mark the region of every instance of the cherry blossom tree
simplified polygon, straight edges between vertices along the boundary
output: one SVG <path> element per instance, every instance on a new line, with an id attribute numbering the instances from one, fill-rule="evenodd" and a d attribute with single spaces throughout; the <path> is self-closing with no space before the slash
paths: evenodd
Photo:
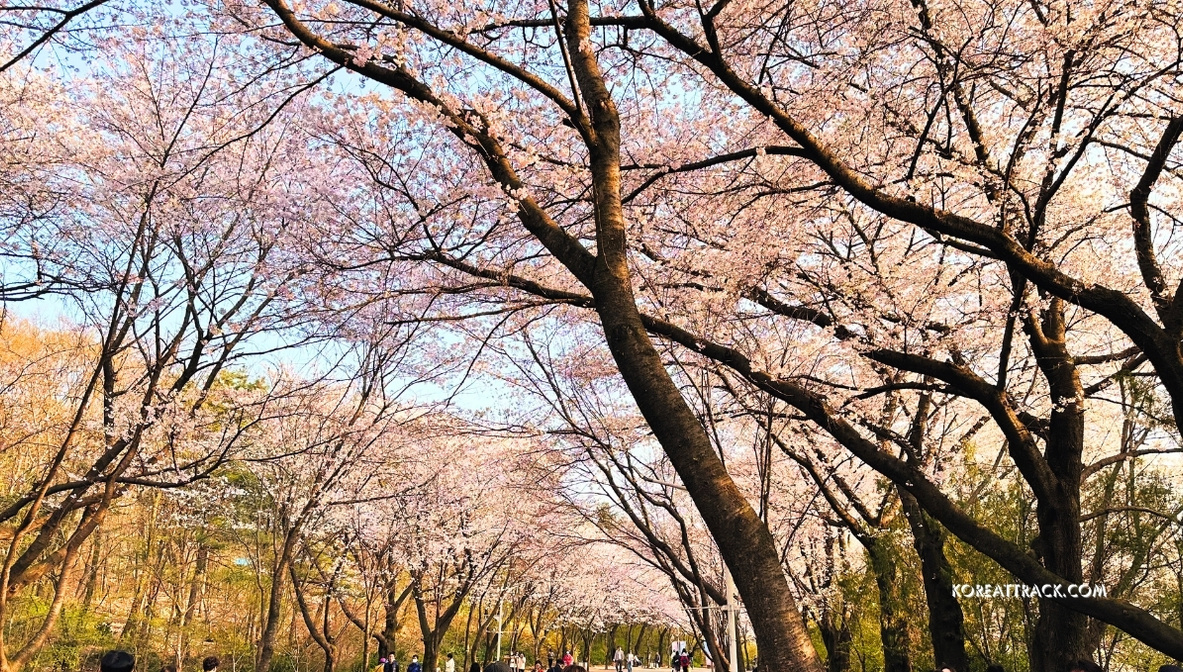
<path id="1" fill-rule="evenodd" d="M 684 2 L 451 4 L 360 1 L 293 3 L 271 0 L 203 6 L 193 19 L 259 42 L 249 69 L 343 74 L 305 121 L 309 134 L 291 154 L 316 164 L 323 191 L 291 189 L 276 199 L 319 209 L 303 231 L 321 244 L 305 252 L 318 268 L 352 274 L 350 294 L 389 305 L 398 320 L 453 326 L 450 337 L 484 345 L 532 320 L 552 320 L 565 336 L 600 344 L 678 474 L 737 581 L 767 665 L 779 669 L 819 669 L 771 531 L 718 454 L 682 367 L 726 369 L 752 408 L 784 407 L 804 433 L 819 433 L 895 484 L 929 517 L 1025 583 L 1060 584 L 1084 582 L 1083 548 L 1087 481 L 1123 463 L 1177 450 L 1183 379 L 1176 237 L 1179 43 L 1173 2 L 1028 3 L 871 1 L 825 5 Z M 1089 618 L 1113 625 L 1164 653 L 1183 656 L 1183 634 L 1145 599 L 1093 598 L 1041 598 L 1032 636 L 1031 669 L 1052 672 L 1089 653 L 1097 640 Z M 1038 532 L 1030 552 L 964 506 L 944 469 L 957 463 L 958 435 L 996 450 L 1035 502 Z M 1107 431 L 1123 406 L 1108 395 L 1126 378 L 1146 378 L 1161 410 L 1153 437 L 1132 451 Z M 32 45 L 62 44 L 59 23 L 76 19 L 70 11 L 20 9 Z M 923 433 L 924 452 L 907 439 L 935 397 L 958 432 Z M 32 272 L 10 283 L 20 297 L 42 277 Z M 26 270 L 42 258 L 25 243 Z"/>

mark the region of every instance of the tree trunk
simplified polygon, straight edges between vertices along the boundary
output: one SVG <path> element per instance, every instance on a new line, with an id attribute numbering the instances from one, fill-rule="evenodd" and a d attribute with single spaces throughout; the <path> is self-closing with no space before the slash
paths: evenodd
<path id="1" fill-rule="evenodd" d="M 281 615 L 281 605 L 283 582 L 292 557 L 298 532 L 294 527 L 286 534 L 280 554 L 276 559 L 271 574 L 271 583 L 264 626 L 259 645 L 259 651 L 255 668 L 255 672 L 269 672 L 274 653 L 275 641 Z"/>
<path id="2" fill-rule="evenodd" d="M 1035 543 L 1037 555 L 1042 556 L 1044 566 L 1059 576 L 1068 584 L 1080 584 L 1083 580 L 1083 545 L 1080 520 L 1080 492 L 1083 469 L 1082 458 L 1084 442 L 1084 394 L 1074 359 L 1066 348 L 1063 300 L 1054 299 L 1038 320 L 1030 316 L 1025 324 L 1029 342 L 1048 384 L 1052 399 L 1056 401 L 1049 419 L 1045 454 L 1046 464 L 1053 476 L 1044 480 L 1036 491 L 1037 498 L 1036 515 L 1039 525 L 1039 534 Z M 1031 672 L 1059 672 L 1070 669 L 1076 660 L 1088 657 L 1088 617 L 1051 599 L 1041 598 L 1029 656 Z"/>
<path id="3" fill-rule="evenodd" d="M 309 609 L 305 596 L 303 584 L 296 572 L 295 564 L 289 564 L 289 573 L 292 581 L 298 609 L 310 636 L 321 649 L 324 655 L 324 661 L 323 672 L 334 672 L 336 656 L 336 647 L 331 636 L 329 624 L 329 609 L 331 604 L 327 594 L 321 604 L 323 612 L 316 614 L 321 618 L 314 618 Z M 317 619 L 321 621 L 320 627 L 316 623 Z M 332 589 L 331 582 L 328 589 Z"/>
<path id="4" fill-rule="evenodd" d="M 924 588 L 929 614 L 928 621 L 936 668 L 949 667 L 957 672 L 967 672 L 969 668 L 964 636 L 964 616 L 958 600 L 953 594 L 952 568 L 944 551 L 945 531 L 939 522 L 927 515 L 912 496 L 901 488 L 897 488 L 901 499 L 903 511 L 912 531 L 913 543 L 920 560 Z"/>
<path id="5" fill-rule="evenodd" d="M 844 617 L 840 618 L 830 609 L 825 609 L 817 622 L 822 642 L 827 651 L 826 664 L 826 672 L 850 672 L 851 648 L 853 638 L 848 619 Z"/>
<path id="6" fill-rule="evenodd" d="M 395 583 L 391 583 L 384 606 L 384 619 L 383 630 L 377 638 L 379 645 L 378 654 L 380 658 L 388 658 L 397 656 L 396 645 L 396 637 L 399 626 L 398 613 L 411 591 L 413 583 L 409 585 L 400 592 Z"/>
<path id="7" fill-rule="evenodd" d="M 899 592 L 900 579 L 894 550 L 888 540 L 880 538 L 860 539 L 866 547 L 870 561 L 869 565 L 874 575 L 879 594 L 879 619 L 883 650 L 885 672 L 912 672 L 910 654 L 908 625 L 899 610 L 903 607 Z"/>
<path id="8" fill-rule="evenodd" d="M 586 0 L 569 1 L 566 36 L 575 75 L 591 116 L 588 140 L 595 210 L 597 252 L 590 269 L 565 250 L 556 253 L 586 284 L 594 297 L 608 347 L 640 410 L 692 498 L 734 578 L 742 600 L 748 609 L 766 668 L 786 672 L 819 672 L 823 669 L 786 579 L 777 546 L 770 532 L 726 470 L 704 428 L 670 376 L 641 319 L 633 294 L 627 254 L 626 223 L 621 202 L 620 118 L 593 52 L 585 47 L 590 43 L 590 22 Z"/>

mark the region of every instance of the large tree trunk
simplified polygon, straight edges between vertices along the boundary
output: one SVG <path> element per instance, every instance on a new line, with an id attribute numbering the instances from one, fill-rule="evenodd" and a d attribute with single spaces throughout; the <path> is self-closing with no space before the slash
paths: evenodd
<path id="1" fill-rule="evenodd" d="M 434 672 L 439 656 L 442 642 L 459 610 L 464 598 L 464 594 L 457 594 L 447 608 L 438 613 L 433 626 L 427 614 L 427 602 L 419 595 L 413 595 L 419 620 L 424 650 L 422 661 L 423 669 L 427 672 Z"/>
<path id="2" fill-rule="evenodd" d="M 403 604 L 410 594 L 414 583 L 410 584 L 400 592 L 396 583 L 391 583 L 384 606 L 384 620 L 382 632 L 376 637 L 379 646 L 378 651 L 379 658 L 388 658 L 397 655 L 396 646 L 396 637 L 399 626 L 398 614 Z"/>
<path id="3" fill-rule="evenodd" d="M 1084 394 L 1074 360 L 1066 348 L 1063 303 L 1057 299 L 1043 312 L 1041 321 L 1029 316 L 1025 326 L 1030 343 L 1049 386 L 1052 399 L 1056 401 L 1050 416 L 1044 456 L 1052 476 L 1037 492 L 1036 515 L 1040 526 L 1035 548 L 1046 567 L 1070 584 L 1083 582 L 1083 547 L 1080 519 L 1080 492 L 1083 469 L 1082 459 L 1084 439 Z M 1088 617 L 1051 599 L 1041 598 L 1029 658 L 1032 672 L 1059 672 L 1070 669 L 1075 660 L 1088 657 Z"/>
<path id="4" fill-rule="evenodd" d="M 590 23 L 587 0 L 571 0 L 568 7 L 566 38 L 578 84 L 591 116 L 588 140 L 594 196 L 597 250 L 590 276 L 583 279 L 593 295 L 609 349 L 640 410 L 685 485 L 733 575 L 742 600 L 751 615 L 763 666 L 786 672 L 821 672 L 822 666 L 786 580 L 777 547 L 770 532 L 726 470 L 703 427 L 671 377 L 642 322 L 633 294 L 627 255 L 626 224 L 621 204 L 620 119 L 590 44 Z"/>
<path id="5" fill-rule="evenodd" d="M 912 496 L 902 488 L 898 488 L 904 513 L 912 531 L 913 543 L 920 560 L 923 583 L 929 614 L 928 621 L 936 668 L 949 667 L 957 672 L 968 672 L 968 663 L 964 635 L 964 616 L 958 600 L 953 594 L 953 582 L 952 569 L 944 551 L 945 531 L 939 522 L 927 515 Z"/>

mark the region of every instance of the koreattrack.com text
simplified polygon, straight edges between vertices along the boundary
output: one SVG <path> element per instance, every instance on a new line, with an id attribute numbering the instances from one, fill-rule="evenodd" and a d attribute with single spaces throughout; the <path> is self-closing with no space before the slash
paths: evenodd
<path id="1" fill-rule="evenodd" d="M 1104 586 L 1087 584 L 1049 584 L 1037 585 L 1015 584 L 955 584 L 952 588 L 953 597 L 1000 598 L 1018 599 L 1029 598 L 1074 598 L 1107 597 L 1107 591 Z"/>

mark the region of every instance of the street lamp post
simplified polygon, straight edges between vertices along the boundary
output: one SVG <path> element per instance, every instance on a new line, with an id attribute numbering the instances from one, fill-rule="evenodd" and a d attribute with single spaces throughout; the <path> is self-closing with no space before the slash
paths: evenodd
<path id="1" fill-rule="evenodd" d="M 729 672 L 739 672 L 737 643 L 738 639 L 737 615 L 738 611 L 738 596 L 734 581 L 730 571 L 724 563 L 724 573 L 727 608 L 729 651 Z"/>

